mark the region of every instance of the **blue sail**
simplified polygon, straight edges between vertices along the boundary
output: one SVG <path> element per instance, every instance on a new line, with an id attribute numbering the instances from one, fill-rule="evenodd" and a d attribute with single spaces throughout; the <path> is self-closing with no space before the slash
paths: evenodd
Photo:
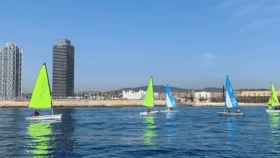
<path id="1" fill-rule="evenodd" d="M 238 107 L 238 103 L 236 97 L 235 97 L 233 88 L 228 75 L 227 77 L 226 75 L 225 86 L 225 106 L 228 108 L 236 108 Z"/>
<path id="2" fill-rule="evenodd" d="M 173 97 L 171 89 L 167 84 L 165 88 L 166 103 L 168 108 L 175 108 L 176 106 L 176 100 L 174 96 Z"/>

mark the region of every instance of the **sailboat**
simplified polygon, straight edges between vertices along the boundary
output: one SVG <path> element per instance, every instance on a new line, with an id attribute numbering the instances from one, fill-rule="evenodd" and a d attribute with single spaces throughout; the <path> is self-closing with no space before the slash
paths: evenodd
<path id="1" fill-rule="evenodd" d="M 156 113 L 159 111 L 152 111 L 152 110 L 154 106 L 154 97 L 153 82 L 153 78 L 151 77 L 148 82 L 147 88 L 144 100 L 144 104 L 143 104 L 144 106 L 147 110 L 147 112 L 141 112 L 140 115 L 146 115 Z"/>
<path id="2" fill-rule="evenodd" d="M 41 109 L 50 109 L 51 111 L 51 115 L 43 115 L 37 116 L 27 117 L 27 120 L 60 120 L 62 116 L 62 114 L 54 114 L 52 104 L 52 99 L 50 86 L 49 81 L 47 68 L 46 64 L 43 64 L 40 69 L 34 88 L 32 94 L 31 100 L 29 104 L 29 108 L 38 110 Z"/>
<path id="3" fill-rule="evenodd" d="M 245 114 L 243 113 L 241 113 L 238 106 L 238 102 L 234 94 L 234 91 L 232 85 L 230 81 L 229 76 L 226 76 L 226 80 L 225 81 L 223 93 L 224 93 L 225 104 L 225 108 L 224 112 L 218 112 L 219 114 L 227 116 L 241 116 Z"/>
<path id="4" fill-rule="evenodd" d="M 267 109 L 265 110 L 269 113 L 273 113 L 275 112 L 279 113 L 280 111 L 280 106 L 278 98 L 277 92 L 273 84 L 271 86 L 271 98 L 270 96 L 269 100 L 267 104 Z"/>
<path id="5" fill-rule="evenodd" d="M 166 101 L 167 111 L 165 112 L 174 112 L 174 110 L 176 107 L 176 100 L 174 96 L 172 95 L 172 91 L 170 87 L 167 85 L 165 87 L 165 91 Z"/>

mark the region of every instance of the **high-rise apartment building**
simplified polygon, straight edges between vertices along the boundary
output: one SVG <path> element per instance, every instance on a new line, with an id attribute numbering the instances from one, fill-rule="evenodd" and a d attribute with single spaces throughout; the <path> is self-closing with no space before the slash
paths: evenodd
<path id="1" fill-rule="evenodd" d="M 56 98 L 62 98 L 75 95 L 74 94 L 74 47 L 75 46 L 71 45 L 71 41 L 67 39 L 64 39 L 57 41 L 53 48 L 53 82 L 52 86 L 53 92 L 53 96 Z"/>
<path id="2" fill-rule="evenodd" d="M 20 97 L 22 93 L 21 85 L 22 57 L 23 49 L 18 47 L 15 43 L 7 43 L 5 47 L 0 48 L 0 99 L 5 100 L 14 99 Z"/>

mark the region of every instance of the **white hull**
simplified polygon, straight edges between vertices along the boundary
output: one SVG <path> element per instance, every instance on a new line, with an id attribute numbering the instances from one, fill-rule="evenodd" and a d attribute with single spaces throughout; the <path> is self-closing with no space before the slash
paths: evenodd
<path id="1" fill-rule="evenodd" d="M 154 114 L 160 112 L 158 111 L 153 111 L 149 112 L 140 112 L 140 115 L 145 115 L 143 116 L 148 115 Z"/>
<path id="2" fill-rule="evenodd" d="M 28 120 L 39 120 L 37 121 L 42 120 L 61 120 L 62 116 L 62 114 L 57 114 L 53 115 L 47 115 L 35 116 L 25 118 Z"/>
<path id="3" fill-rule="evenodd" d="M 244 114 L 245 113 L 237 112 L 218 112 L 219 115 L 228 116 L 243 116 Z"/>
<path id="4" fill-rule="evenodd" d="M 174 113 L 178 111 L 175 110 L 171 111 L 167 110 L 163 110 L 159 112 L 166 113 Z"/>
<path id="5" fill-rule="evenodd" d="M 266 112 L 269 113 L 280 113 L 280 110 L 267 109 L 266 108 Z"/>

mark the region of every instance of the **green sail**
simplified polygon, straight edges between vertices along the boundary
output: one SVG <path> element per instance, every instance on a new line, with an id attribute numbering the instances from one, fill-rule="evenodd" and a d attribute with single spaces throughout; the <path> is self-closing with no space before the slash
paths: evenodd
<path id="1" fill-rule="evenodd" d="M 272 85 L 271 88 L 271 98 L 270 96 L 269 100 L 267 104 L 269 109 L 271 109 L 275 107 L 279 106 L 279 102 L 277 92 L 275 89 L 274 85 Z"/>
<path id="2" fill-rule="evenodd" d="M 154 98 L 153 83 L 153 78 L 151 77 L 148 82 L 148 84 L 145 97 L 144 100 L 144 106 L 147 108 L 153 108 L 154 106 Z"/>
<path id="3" fill-rule="evenodd" d="M 49 82 L 47 68 L 45 64 L 43 64 L 39 72 L 38 77 L 35 84 L 32 94 L 31 100 L 29 106 L 29 108 L 40 109 L 47 109 L 51 108 L 52 104 L 51 92 Z"/>

